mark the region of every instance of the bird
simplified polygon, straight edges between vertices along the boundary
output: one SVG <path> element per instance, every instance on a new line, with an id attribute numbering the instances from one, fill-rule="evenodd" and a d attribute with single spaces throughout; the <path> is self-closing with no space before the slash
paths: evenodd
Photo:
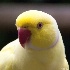
<path id="1" fill-rule="evenodd" d="M 16 25 L 15 23 L 18 33 L 18 38 L 15 40 L 9 43 L 1 49 L 0 54 L 0 70 L 69 70 L 69 66 L 68 62 L 66 58 L 65 49 L 63 41 L 62 36 L 58 27 L 56 20 L 50 15 L 49 14 L 42 11 L 34 10 L 30 10 L 26 11 L 20 14 L 16 19 Z"/>

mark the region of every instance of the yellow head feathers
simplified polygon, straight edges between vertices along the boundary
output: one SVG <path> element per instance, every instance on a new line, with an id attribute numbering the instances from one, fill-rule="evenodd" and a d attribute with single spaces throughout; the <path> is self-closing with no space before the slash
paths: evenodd
<path id="1" fill-rule="evenodd" d="M 25 27 L 30 30 L 32 34 L 30 40 L 30 42 L 26 45 L 28 45 L 32 46 L 36 48 L 40 48 L 43 49 L 44 47 L 44 49 L 47 48 L 48 48 L 52 45 L 54 44 L 52 43 L 55 43 L 57 37 L 57 33 L 58 29 L 57 31 L 58 27 L 57 24 L 54 18 L 50 15 L 41 11 L 34 10 L 31 10 L 24 12 L 18 16 L 16 20 L 16 24 L 17 28 L 24 28 Z"/>
<path id="2" fill-rule="evenodd" d="M 24 12 L 19 15 L 16 20 L 16 25 L 20 27 L 21 27 L 27 23 L 29 26 L 29 23 L 33 25 L 35 25 L 40 21 L 41 22 L 42 21 L 43 22 L 47 22 L 47 24 L 52 22 L 53 23 L 52 21 L 54 21 L 54 18 L 50 15 L 41 11 L 34 10 L 31 10 Z"/>

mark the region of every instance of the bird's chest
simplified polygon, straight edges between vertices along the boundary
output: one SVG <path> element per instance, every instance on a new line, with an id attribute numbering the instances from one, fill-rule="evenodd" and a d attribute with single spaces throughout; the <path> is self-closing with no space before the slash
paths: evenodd
<path id="1" fill-rule="evenodd" d="M 27 58 L 23 58 L 23 61 L 22 59 L 18 60 L 17 59 L 16 66 L 17 70 L 52 70 L 53 68 L 53 67 L 52 63 L 48 62 L 44 62 L 36 59 L 37 58 L 28 58 L 28 55 Z M 46 61 L 46 60 L 45 59 L 45 61 Z"/>
<path id="2" fill-rule="evenodd" d="M 16 66 L 17 70 L 48 70 L 48 63 L 47 65 L 38 61 L 34 59 L 31 60 L 27 60 L 26 62 L 26 60 L 18 63 L 16 64 L 20 64 L 18 65 L 20 66 L 16 65 L 17 67 Z"/>
<path id="3" fill-rule="evenodd" d="M 49 55 L 45 56 L 44 54 L 40 53 L 33 52 L 31 53 L 27 53 L 27 52 L 23 54 L 19 55 L 21 54 L 19 54 L 21 51 L 17 54 L 18 58 L 15 60 L 15 64 L 14 69 L 17 70 L 61 70 L 59 69 L 58 69 L 58 65 L 63 63 L 61 62 L 63 61 L 58 62 L 56 58 L 56 61 L 55 58 L 52 57 L 51 59 Z"/>
<path id="4" fill-rule="evenodd" d="M 21 59 L 16 62 L 16 65 L 14 69 L 17 70 L 64 70 L 58 66 L 60 65 L 60 66 L 64 64 L 61 62 L 56 62 L 58 61 L 52 62 L 45 62 L 45 63 L 35 59 L 36 58 L 31 58 L 25 59 L 27 58 L 24 59 L 23 57 L 24 60 Z"/>

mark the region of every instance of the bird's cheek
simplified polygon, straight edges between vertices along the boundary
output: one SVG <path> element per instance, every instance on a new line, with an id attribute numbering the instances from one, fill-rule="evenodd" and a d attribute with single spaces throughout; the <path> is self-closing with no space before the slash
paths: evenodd
<path id="1" fill-rule="evenodd" d="M 24 46 L 23 45 L 28 41 L 29 41 L 31 35 L 31 31 L 27 29 L 23 28 L 19 28 L 21 29 L 18 29 L 18 35 L 19 41 L 22 46 L 23 48 Z"/>

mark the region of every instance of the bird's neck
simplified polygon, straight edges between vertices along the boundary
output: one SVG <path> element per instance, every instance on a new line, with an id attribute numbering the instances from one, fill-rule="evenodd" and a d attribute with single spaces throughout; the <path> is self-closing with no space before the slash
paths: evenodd
<path id="1" fill-rule="evenodd" d="M 16 56 L 18 56 L 19 60 L 21 58 L 24 58 L 24 56 L 27 57 L 28 55 L 28 58 L 38 60 L 39 62 L 46 63 L 51 63 L 56 61 L 54 60 L 60 61 L 58 62 L 63 61 L 61 60 L 65 57 L 65 53 L 64 44 L 63 44 L 61 35 L 60 34 L 59 39 L 57 43 L 54 47 L 47 50 L 40 50 L 42 51 L 37 50 L 25 49 L 27 48 L 23 49 L 25 48 L 21 47 L 20 43 L 16 48 L 16 52 L 15 50 Z M 20 55 L 20 53 L 21 53 L 21 54 Z"/>
<path id="2" fill-rule="evenodd" d="M 64 45 L 60 34 L 59 39 L 57 43 L 54 47 L 47 50 L 40 50 L 42 51 L 36 50 L 30 50 L 26 49 L 26 50 L 29 55 L 30 56 L 35 59 L 35 58 L 40 61 L 45 63 L 48 62 L 50 63 L 51 62 L 55 60 L 56 58 L 58 60 L 64 58 L 65 56 L 65 52 Z"/>

